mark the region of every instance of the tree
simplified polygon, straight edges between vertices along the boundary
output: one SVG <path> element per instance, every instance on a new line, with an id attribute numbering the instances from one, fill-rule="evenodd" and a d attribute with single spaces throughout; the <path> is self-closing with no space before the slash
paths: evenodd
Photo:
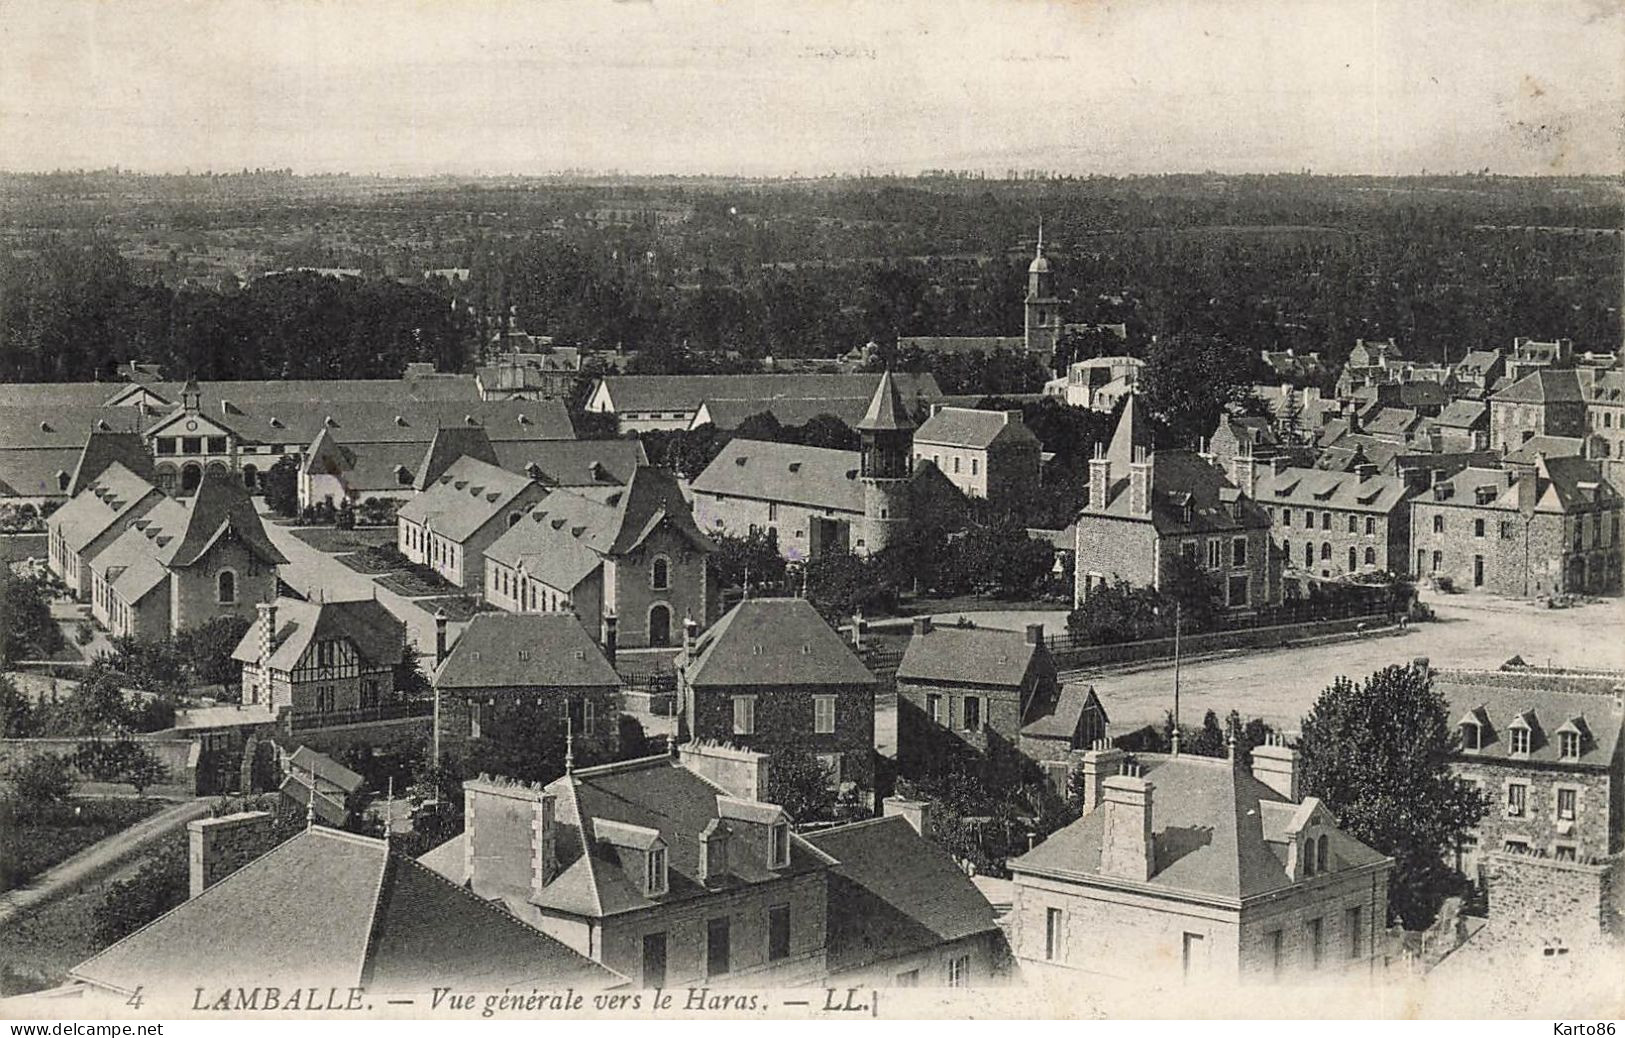
<path id="1" fill-rule="evenodd" d="M 292 456 L 285 456 L 261 473 L 259 482 L 268 506 L 273 513 L 286 518 L 298 516 L 298 482 L 299 466 Z"/>
<path id="2" fill-rule="evenodd" d="M 8 572 L 2 574 L 4 602 L 0 607 L 0 652 L 8 663 L 30 658 L 46 658 L 66 646 L 66 638 L 50 611 L 51 591 L 45 580 L 38 577 L 22 578 Z"/>
<path id="3" fill-rule="evenodd" d="M 767 801 L 781 805 L 794 821 L 803 823 L 828 818 L 833 811 L 836 795 L 830 784 L 830 774 L 824 763 L 811 753 L 797 746 L 773 752 L 768 782 Z"/>
<path id="4" fill-rule="evenodd" d="M 61 801 L 70 796 L 75 786 L 70 763 L 66 757 L 52 753 L 42 753 L 12 767 L 10 774 L 13 791 L 26 804 L 42 805 Z"/>
<path id="5" fill-rule="evenodd" d="M 0 676 L 0 738 L 25 738 L 37 734 L 36 713 L 31 697 L 20 690 L 9 676 Z"/>
<path id="6" fill-rule="evenodd" d="M 1166 443 L 1170 446 L 1190 446 L 1213 431 L 1225 406 L 1247 391 L 1254 359 L 1248 351 L 1222 339 L 1186 334 L 1159 337 L 1148 349 L 1140 390 L 1151 412 L 1167 429 Z"/>
<path id="7" fill-rule="evenodd" d="M 175 646 L 181 661 L 200 683 L 235 687 L 241 684 L 242 662 L 232 659 L 232 653 L 255 622 L 246 617 L 236 616 L 222 616 L 183 631 L 177 636 Z"/>
<path id="8" fill-rule="evenodd" d="M 1319 797 L 1338 819 L 1343 831 L 1396 860 L 1389 888 L 1389 913 L 1410 929 L 1423 929 L 1431 923 L 1441 902 L 1461 880 L 1446 861 L 1487 810 L 1484 799 L 1470 784 L 1454 775 L 1449 763 L 1456 743 L 1443 695 L 1432 688 L 1429 676 L 1419 668 L 1391 665 L 1358 684 L 1343 676 L 1326 688 L 1303 723 L 1301 745 L 1304 795 Z"/>
<path id="9" fill-rule="evenodd" d="M 132 749 L 124 763 L 121 775 L 123 781 L 132 786 L 137 796 L 141 796 L 146 788 L 163 782 L 168 776 L 168 770 L 154 753 L 138 744 L 131 743 Z"/>
<path id="10" fill-rule="evenodd" d="M 753 589 L 782 589 L 785 580 L 786 564 L 778 545 L 776 531 L 772 528 L 750 532 L 743 536 L 725 533 L 716 533 L 711 536 L 719 549 L 708 558 L 719 587 L 726 588 L 739 588 L 744 586 L 747 576 Z"/>
<path id="11" fill-rule="evenodd" d="M 805 562 L 804 569 L 807 597 L 824 617 L 832 623 L 840 622 L 857 611 L 868 613 L 887 612 L 895 603 L 895 592 L 879 578 L 876 565 L 871 561 L 848 551 L 828 550 Z"/>
<path id="12" fill-rule="evenodd" d="M 421 655 L 413 643 L 409 639 L 403 645 L 401 662 L 394 667 L 394 684 L 397 695 L 407 699 L 427 699 L 433 695 L 433 688 L 421 665 Z"/>
<path id="13" fill-rule="evenodd" d="M 119 940 L 184 902 L 189 894 L 189 871 L 187 845 L 183 832 L 176 837 L 165 838 L 142 863 L 132 877 L 110 884 L 102 902 L 92 912 L 92 919 L 98 939 L 110 943 Z"/>

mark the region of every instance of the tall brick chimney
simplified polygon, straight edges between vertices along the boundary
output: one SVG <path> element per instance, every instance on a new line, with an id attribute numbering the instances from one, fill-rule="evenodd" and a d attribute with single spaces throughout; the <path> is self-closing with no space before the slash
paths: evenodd
<path id="1" fill-rule="evenodd" d="M 1149 515 L 1151 510 L 1151 495 L 1153 484 L 1153 463 L 1151 454 L 1148 449 L 1138 445 L 1134 450 L 1134 460 L 1130 465 L 1129 481 L 1130 513 L 1137 516 Z"/>
<path id="2" fill-rule="evenodd" d="M 1044 625 L 1041 623 L 1033 623 L 1025 625 L 1025 640 L 1026 644 L 1036 646 L 1042 646 L 1044 643 Z"/>
<path id="3" fill-rule="evenodd" d="M 883 799 L 883 817 L 901 816 L 922 836 L 931 837 L 934 831 L 931 808 L 931 803 L 927 801 L 913 800 L 894 796 Z"/>
<path id="4" fill-rule="evenodd" d="M 692 740 L 678 747 L 678 760 L 682 767 L 724 789 L 728 795 L 742 800 L 764 802 L 767 798 L 770 759 L 767 754 L 704 742 Z"/>
<path id="5" fill-rule="evenodd" d="M 265 810 L 191 821 L 188 825 L 189 851 L 189 897 L 195 897 L 233 872 L 269 851 L 275 844 L 273 829 L 274 815 Z"/>
<path id="6" fill-rule="evenodd" d="M 1125 753 L 1111 744 L 1109 740 L 1102 738 L 1097 740 L 1092 747 L 1083 754 L 1080 768 L 1083 778 L 1083 813 L 1088 814 L 1099 808 L 1104 796 L 1103 784 L 1106 780 L 1121 773 Z"/>
<path id="7" fill-rule="evenodd" d="M 259 672 L 258 686 L 254 691 L 253 702 L 270 704 L 271 694 L 271 683 L 269 671 L 270 658 L 274 650 L 277 607 L 275 600 L 258 604 L 258 642 L 257 667 Z"/>
<path id="8" fill-rule="evenodd" d="M 1278 734 L 1272 734 L 1267 742 L 1253 749 L 1251 769 L 1253 777 L 1295 804 L 1301 800 L 1299 756 L 1297 750 L 1286 745 L 1283 737 Z"/>
<path id="9" fill-rule="evenodd" d="M 1088 465 L 1089 509 L 1095 511 L 1103 510 L 1106 505 L 1112 479 L 1111 462 L 1105 452 L 1104 445 L 1097 442 L 1094 448 L 1094 454 Z"/>
<path id="10" fill-rule="evenodd" d="M 1232 459 L 1231 465 L 1232 469 L 1231 478 L 1242 494 L 1250 498 L 1255 497 L 1257 466 L 1256 461 L 1249 448 L 1244 448 L 1243 452 L 1238 452 Z"/>
<path id="11" fill-rule="evenodd" d="M 447 640 L 447 618 L 443 610 L 437 610 L 434 616 L 435 630 L 435 652 L 434 661 L 436 668 L 445 660 L 448 651 Z"/>
<path id="12" fill-rule="evenodd" d="M 476 893 L 488 898 L 508 893 L 537 894 L 556 878 L 558 867 L 556 844 L 555 799 L 539 785 L 482 776 L 464 783 L 465 841 L 465 876 Z"/>
<path id="13" fill-rule="evenodd" d="M 615 662 L 617 648 L 618 630 L 618 618 L 613 614 L 607 614 L 602 619 L 602 643 L 603 653 L 606 659 L 612 666 Z"/>
<path id="14" fill-rule="evenodd" d="M 1152 820 L 1154 785 L 1148 780 L 1140 776 L 1118 775 L 1107 779 L 1103 784 L 1105 797 L 1100 869 L 1103 875 L 1143 882 L 1149 879 L 1155 870 L 1155 853 Z"/>

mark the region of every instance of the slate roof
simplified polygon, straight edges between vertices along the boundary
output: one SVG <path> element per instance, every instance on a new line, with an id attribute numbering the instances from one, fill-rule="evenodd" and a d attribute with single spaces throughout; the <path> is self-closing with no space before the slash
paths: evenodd
<path id="1" fill-rule="evenodd" d="M 925 443 L 985 450 L 994 445 L 1027 445 L 1038 447 L 1040 442 L 1022 420 L 1010 421 L 1005 412 L 951 407 L 946 407 L 939 410 L 918 429 L 914 437 L 915 444 Z"/>
<path id="2" fill-rule="evenodd" d="M 385 402 L 336 398 L 318 391 L 306 398 L 259 395 L 232 402 L 228 410 L 201 410 L 196 417 L 228 429 L 252 444 L 310 444 L 325 427 L 334 430 L 339 440 L 353 449 L 366 443 L 411 442 L 427 445 L 440 428 L 460 426 L 482 427 L 491 441 L 520 440 L 574 439 L 574 428 L 561 400 L 442 400 Z M 147 424 L 148 433 L 186 414 L 178 409 Z"/>
<path id="3" fill-rule="evenodd" d="M 459 426 L 443 426 L 436 429 L 414 471 L 413 487 L 421 492 L 434 484 L 459 460 L 465 457 L 500 467 L 491 439 L 483 427 L 464 424 Z"/>
<path id="4" fill-rule="evenodd" d="M 418 524 L 431 523 L 435 532 L 455 542 L 465 541 L 492 520 L 515 505 L 516 499 L 533 484 L 529 477 L 512 473 L 477 459 L 465 457 L 454 462 L 434 484 L 398 508 L 397 517 Z"/>
<path id="5" fill-rule="evenodd" d="M 1161 450 L 1153 454 L 1151 519 L 1160 534 L 1174 534 L 1229 531 L 1269 527 L 1269 517 L 1256 503 L 1241 496 L 1233 483 L 1211 463 L 1190 450 Z M 1112 485 L 1107 496 L 1105 516 L 1128 519 L 1144 518 L 1132 512 L 1127 468 L 1118 469 L 1114 463 Z M 1080 524 L 1102 513 L 1092 507 L 1079 518 Z M 1184 519 L 1183 504 L 1187 499 L 1192 503 L 1190 522 Z M 1241 515 L 1235 515 L 1235 502 L 1239 500 Z"/>
<path id="6" fill-rule="evenodd" d="M 1539 403 L 1568 402 L 1581 402 L 1585 398 L 1577 372 L 1569 369 L 1557 370 L 1547 368 L 1534 371 L 1506 388 L 1494 393 L 1490 400 L 1498 402 Z"/>
<path id="7" fill-rule="evenodd" d="M 700 424 L 702 417 L 718 430 L 734 430 L 747 419 L 761 413 L 770 413 L 781 426 L 801 426 L 821 416 L 832 416 L 854 429 L 868 407 L 869 398 L 855 396 L 839 398 L 780 398 L 768 401 L 738 400 L 705 400 L 693 419 Z"/>
<path id="8" fill-rule="evenodd" d="M 809 601 L 797 598 L 757 598 L 741 601 L 698 639 L 695 659 L 688 664 L 688 681 L 695 687 L 762 685 L 824 686 L 871 685 L 877 681 L 841 636 L 826 623 Z"/>
<path id="9" fill-rule="evenodd" d="M 1466 372 L 1481 378 L 1494 368 L 1503 359 L 1500 350 L 1474 350 L 1467 353 L 1455 367 L 1458 372 Z"/>
<path id="10" fill-rule="evenodd" d="M 1025 632 L 934 624 L 929 633 L 912 633 L 896 673 L 898 680 L 936 682 L 1017 688 L 1023 686 L 1039 648 L 1027 642 Z"/>
<path id="11" fill-rule="evenodd" d="M 1407 488 L 1403 479 L 1393 475 L 1376 475 L 1363 479 L 1351 472 L 1288 467 L 1277 473 L 1264 473 L 1258 479 L 1255 489 L 1259 502 L 1277 505 L 1298 505 L 1310 508 L 1322 508 L 1386 514 L 1405 504 Z"/>
<path id="12" fill-rule="evenodd" d="M 941 845 L 923 838 L 903 817 L 890 816 L 847 824 L 807 835 L 808 842 L 835 860 L 829 893 L 826 939 L 827 969 L 842 972 L 927 950 L 969 937 L 998 931 L 992 906 Z"/>
<path id="13" fill-rule="evenodd" d="M 50 515 L 46 521 L 48 529 L 59 532 L 67 545 L 73 552 L 79 552 L 125 517 L 130 516 L 145 499 L 160 492 L 148 482 L 115 460 L 79 493 Z"/>
<path id="14" fill-rule="evenodd" d="M 1458 750 L 1458 758 L 1531 761 L 1597 769 L 1609 768 L 1619 747 L 1625 716 L 1615 681 L 1599 680 L 1596 691 L 1570 691 L 1536 687 L 1523 688 L 1479 680 L 1470 672 L 1442 670 L 1432 673 L 1433 685 L 1446 699 L 1452 725 L 1473 717 L 1480 722 L 1481 750 Z M 1532 718 L 1530 753 L 1513 758 L 1507 725 L 1520 715 Z M 1580 757 L 1561 761 L 1558 730 L 1573 721 L 1581 734 Z M 1540 680 L 1532 677 L 1531 686 Z"/>
<path id="15" fill-rule="evenodd" d="M 627 485 L 639 467 L 648 465 L 648 457 L 639 439 L 615 439 L 611 440 L 557 440 L 501 443 L 495 445 L 497 464 L 510 471 L 529 475 L 545 486 L 582 487 Z"/>
<path id="16" fill-rule="evenodd" d="M 276 626 L 270 663 L 272 669 L 293 670 L 317 640 L 342 639 L 353 644 L 366 667 L 396 666 L 402 661 L 406 634 L 404 624 L 381 603 L 371 599 L 330 602 L 310 602 L 280 596 L 276 601 Z M 259 663 L 260 623 L 256 620 L 233 650 L 232 658 L 245 663 Z"/>
<path id="17" fill-rule="evenodd" d="M 1459 398 L 1449 403 L 1435 420 L 1438 425 L 1454 428 L 1469 429 L 1484 427 L 1487 423 L 1488 407 L 1482 400 Z"/>
<path id="18" fill-rule="evenodd" d="M 1592 404 L 1619 405 L 1625 402 L 1625 373 L 1617 369 L 1599 373 L 1583 386 L 1588 403 Z"/>
<path id="19" fill-rule="evenodd" d="M 1585 442 L 1582 437 L 1566 437 L 1536 434 L 1506 455 L 1504 460 L 1511 464 L 1534 464 L 1539 458 L 1583 457 Z"/>
<path id="20" fill-rule="evenodd" d="M 857 513 L 863 512 L 864 492 L 859 476 L 862 458 L 858 452 L 733 438 L 691 484 L 694 492 L 790 503 Z"/>
<path id="21" fill-rule="evenodd" d="M 522 519 L 499 536 L 485 552 L 486 557 L 508 566 L 523 566 L 526 573 L 559 590 L 569 592 L 596 569 L 605 558 L 618 558 L 632 551 L 663 524 L 671 526 L 697 550 L 710 553 L 716 546 L 695 525 L 690 507 L 673 477 L 657 467 L 639 466 L 626 487 L 584 488 L 581 493 L 561 489 L 548 495 Z"/>
<path id="22" fill-rule="evenodd" d="M 693 412 L 705 401 L 740 400 L 762 403 L 777 399 L 848 398 L 871 399 L 882 377 L 877 374 L 757 374 L 749 375 L 610 375 L 600 378 L 616 412 L 674 411 Z M 898 373 L 893 378 L 905 400 L 915 407 L 942 395 L 933 374 Z"/>
<path id="23" fill-rule="evenodd" d="M 915 428 L 916 424 L 904 399 L 896 377 L 888 370 L 882 373 L 868 407 L 856 428 L 863 432 L 886 432 L 907 431 Z"/>
<path id="24" fill-rule="evenodd" d="M 1231 760 L 1190 755 L 1171 756 L 1140 754 L 1144 777 L 1152 784 L 1152 827 L 1155 841 L 1154 870 L 1144 885 L 1235 901 L 1284 889 L 1292 884 L 1285 865 L 1285 834 L 1306 805 L 1291 803 Z M 1106 809 L 1097 809 L 1007 864 L 1015 874 L 1040 870 L 1108 884 L 1122 882 L 1099 871 Z M 1335 868 L 1381 863 L 1383 856 L 1334 827 L 1327 832 L 1330 857 Z"/>
<path id="25" fill-rule="evenodd" d="M 1421 419 L 1416 411 L 1403 408 L 1385 407 L 1364 427 L 1368 435 L 1407 435 L 1420 424 Z"/>
<path id="26" fill-rule="evenodd" d="M 1580 457 L 1538 458 L 1535 463 L 1536 513 L 1559 514 L 1588 510 L 1598 504 L 1606 506 L 1620 498 L 1615 488 L 1602 477 L 1597 463 Z M 1429 492 L 1420 496 L 1417 500 L 1481 507 L 1504 511 L 1519 511 L 1519 482 L 1509 470 L 1469 466 L 1445 479 L 1437 481 Z M 1493 487 L 1496 496 L 1487 504 L 1478 504 L 1478 487 Z"/>
<path id="27" fill-rule="evenodd" d="M 117 463 L 140 478 L 150 482 L 153 478 L 153 460 L 142 437 L 134 431 L 107 431 L 97 428 L 89 433 L 75 468 L 68 490 L 69 495 L 75 495 L 93 482 L 111 465 Z"/>
<path id="28" fill-rule="evenodd" d="M 987 353 L 1002 349 L 1017 353 L 1025 353 L 1027 349 L 1025 336 L 899 336 L 897 342 L 899 349 L 915 348 L 927 353 L 940 354 L 960 354 Z"/>
<path id="29" fill-rule="evenodd" d="M 477 613 L 462 631 L 435 673 L 434 684 L 440 690 L 479 689 L 512 689 L 619 688 L 620 677 L 574 613 Z"/>
<path id="30" fill-rule="evenodd" d="M 410 859 L 391 852 L 384 841 L 317 826 L 290 839 L 139 930 L 68 971 L 72 978 L 121 993 L 199 987 L 211 991 L 260 985 L 272 976 L 283 989 L 361 985 L 384 991 L 423 990 L 448 983 L 483 991 L 515 986 L 602 988 L 622 984 L 623 978 Z"/>
<path id="31" fill-rule="evenodd" d="M 1062 685 L 1051 709 L 1024 724 L 1021 729 L 1021 735 L 1043 738 L 1069 738 L 1077 733 L 1080 721 L 1087 710 L 1094 709 L 1099 711 L 1103 725 L 1109 723 L 1109 718 L 1092 685 L 1082 685 L 1074 682 Z"/>

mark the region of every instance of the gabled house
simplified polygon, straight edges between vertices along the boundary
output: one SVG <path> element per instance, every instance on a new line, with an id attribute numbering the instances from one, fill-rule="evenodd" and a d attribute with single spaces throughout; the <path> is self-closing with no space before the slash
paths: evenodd
<path id="1" fill-rule="evenodd" d="M 162 639 L 224 615 L 253 616 L 256 605 L 276 598 L 277 567 L 287 561 L 270 541 L 251 499 L 239 480 L 228 472 L 209 472 L 186 502 L 165 498 L 154 503 L 90 561 L 92 615 L 116 637 L 130 636 L 140 640 Z"/>
<path id="2" fill-rule="evenodd" d="M 119 1008 L 140 991 L 154 1008 L 188 1009 L 200 996 L 210 1002 L 239 990 L 270 998 L 267 977 L 275 975 L 280 1008 L 301 997 L 343 1012 L 352 987 L 372 993 L 421 993 L 440 983 L 485 990 L 575 987 L 584 991 L 623 986 L 626 979 L 395 851 L 388 842 L 315 825 L 274 847 L 271 814 L 254 812 L 190 822 L 191 897 L 181 905 L 69 970 L 69 985 L 88 1001 L 103 998 Z"/>
<path id="3" fill-rule="evenodd" d="M 449 648 L 441 650 L 433 681 L 439 702 L 438 718 L 441 754 L 460 759 L 467 744 L 514 722 L 516 713 L 529 713 L 524 731 L 548 733 L 561 746 L 569 732 L 576 748 L 600 757 L 612 754 L 617 747 L 620 679 L 609 658 L 575 616 L 565 612 L 508 614 L 476 613 Z"/>
<path id="4" fill-rule="evenodd" d="M 258 605 L 258 618 L 233 651 L 232 658 L 242 663 L 242 703 L 263 706 L 276 716 L 287 710 L 300 718 L 377 709 L 396 701 L 395 670 L 403 661 L 406 639 L 405 626 L 378 600 L 312 602 L 282 596 Z"/>
<path id="5" fill-rule="evenodd" d="M 485 584 L 484 552 L 507 530 L 517 524 L 548 494 L 548 490 L 526 476 L 512 473 L 466 455 L 451 463 L 437 480 L 397 510 L 397 547 L 410 561 L 429 567 L 452 584 L 476 592 Z"/>
<path id="6" fill-rule="evenodd" d="M 1146 754 L 1127 762 L 1119 749 L 1092 749 L 1083 758 L 1084 816 L 1007 864 L 1015 880 L 1008 926 L 1015 956 L 1029 978 L 1084 973 L 1127 979 L 1221 983 L 1375 974 L 1382 962 L 1391 860 L 1345 833 L 1319 799 L 1301 796 L 1297 751 L 1274 744 L 1255 747 L 1250 771 L 1235 759 Z"/>
<path id="7" fill-rule="evenodd" d="M 1426 424 L 1429 445 L 1437 451 L 1448 452 L 1479 451 L 1487 449 L 1489 438 L 1489 407 L 1483 400 L 1457 397 L 1448 404 L 1437 418 Z"/>
<path id="8" fill-rule="evenodd" d="M 1385 572 L 1404 575 L 1409 564 L 1411 492 L 1401 476 L 1376 474 L 1374 465 L 1355 472 L 1336 472 L 1302 468 L 1286 468 L 1261 475 L 1255 484 L 1258 503 L 1268 511 L 1273 523 L 1273 537 L 1286 565 L 1328 579 L 1362 573 Z"/>
<path id="9" fill-rule="evenodd" d="M 573 612 L 606 647 L 670 646 L 687 619 L 703 626 L 711 616 L 707 558 L 716 546 L 697 526 L 680 487 L 668 473 L 650 466 L 639 466 L 627 485 L 553 491 L 485 548 L 485 601 L 509 612 Z"/>
<path id="10" fill-rule="evenodd" d="M 1541 367 L 1533 371 L 1490 396 L 1489 446 L 1504 454 L 1516 449 L 1534 435 L 1570 436 L 1577 437 L 1585 435 L 1585 398 L 1579 375 L 1573 369 L 1553 369 Z"/>
<path id="11" fill-rule="evenodd" d="M 743 600 L 698 639 L 685 638 L 685 651 L 678 659 L 678 692 L 682 726 L 691 738 L 735 745 L 769 754 L 795 749 L 815 755 L 823 762 L 833 787 L 850 783 L 872 789 L 874 770 L 874 697 L 877 680 L 847 643 L 804 598 L 761 598 Z"/>
<path id="12" fill-rule="evenodd" d="M 285 809 L 300 817 L 312 817 L 327 826 L 343 827 L 349 816 L 349 798 L 364 788 L 363 777 L 329 757 L 301 745 L 283 762 L 284 777 L 278 788 Z"/>
<path id="13" fill-rule="evenodd" d="M 827 889 L 831 858 L 794 833 L 784 809 L 765 800 L 769 765 L 762 754 L 690 743 L 676 757 L 661 756 L 573 770 L 544 788 L 485 777 L 464 782 L 466 830 L 422 859 L 432 869 L 482 898 L 497 902 L 515 919 L 536 927 L 645 988 L 680 988 L 695 985 L 771 988 L 820 983 L 826 972 Z"/>
<path id="14" fill-rule="evenodd" d="M 1025 425 L 1021 410 L 997 411 L 957 407 L 940 407 L 913 433 L 913 456 L 916 462 L 927 459 L 968 497 L 985 498 L 995 502 L 1008 502 L 1038 486 L 1041 448 L 1039 440 Z"/>
<path id="15" fill-rule="evenodd" d="M 156 487 L 118 461 L 113 461 L 83 487 L 75 496 L 46 519 L 49 569 L 67 585 L 74 597 L 83 600 L 90 597 L 92 590 L 90 561 L 125 531 L 127 524 L 144 515 L 164 497 Z"/>

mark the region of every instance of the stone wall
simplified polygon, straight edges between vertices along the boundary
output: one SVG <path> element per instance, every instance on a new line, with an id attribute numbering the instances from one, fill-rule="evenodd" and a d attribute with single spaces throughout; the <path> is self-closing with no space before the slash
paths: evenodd
<path id="1" fill-rule="evenodd" d="M 137 742 L 156 756 L 167 770 L 166 780 L 143 791 L 148 795 L 189 797 L 202 793 L 198 783 L 199 745 L 190 738 L 137 738 Z M 71 759 L 79 748 L 92 740 L 81 737 L 59 738 L 0 739 L 0 777 L 4 776 L 12 767 L 44 754 L 54 754 Z M 79 775 L 81 793 L 127 793 L 131 787 L 118 783 L 100 783 Z"/>
<path id="2" fill-rule="evenodd" d="M 1579 948 L 1606 942 L 1618 942 L 1625 933 L 1621 926 L 1621 859 L 1616 857 L 1590 862 L 1561 862 L 1531 854 L 1489 853 L 1483 860 L 1490 926 L 1476 938 L 1500 946 L 1520 947 L 1531 950 L 1562 947 Z"/>
<path id="3" fill-rule="evenodd" d="M 771 754 L 794 748 L 817 755 L 840 754 L 842 780 L 873 788 L 875 704 L 874 685 L 816 686 L 764 685 L 713 687 L 690 690 L 691 702 L 687 716 L 691 736 Z M 753 734 L 733 733 L 733 699 L 742 695 L 755 696 Z M 834 733 L 815 733 L 815 697 L 819 695 L 835 695 Z"/>
<path id="4" fill-rule="evenodd" d="M 188 823 L 189 855 L 189 897 L 196 897 L 208 888 L 267 852 L 275 845 L 273 813 L 264 811 L 238 813 L 221 817 L 196 820 Z"/>
<path id="5" fill-rule="evenodd" d="M 257 618 L 257 604 L 275 600 L 278 581 L 276 567 L 267 565 L 253 556 L 240 540 L 231 539 L 220 542 L 198 564 L 172 572 L 170 583 L 171 602 L 170 617 L 174 631 L 198 626 L 224 616 L 237 616 L 252 621 Z M 218 574 L 229 568 L 236 576 L 236 602 L 222 605 L 218 599 Z"/>
<path id="6" fill-rule="evenodd" d="M 1376 614 L 1371 616 L 1187 635 L 1181 637 L 1181 654 L 1187 656 L 1209 651 L 1246 648 L 1272 648 L 1315 637 L 1348 633 L 1363 629 L 1377 628 L 1384 631 L 1390 630 L 1386 615 Z M 1057 646 L 1051 649 L 1059 668 L 1076 668 L 1130 663 L 1172 657 L 1174 640 L 1170 637 L 1133 642 L 1072 648 Z"/>

